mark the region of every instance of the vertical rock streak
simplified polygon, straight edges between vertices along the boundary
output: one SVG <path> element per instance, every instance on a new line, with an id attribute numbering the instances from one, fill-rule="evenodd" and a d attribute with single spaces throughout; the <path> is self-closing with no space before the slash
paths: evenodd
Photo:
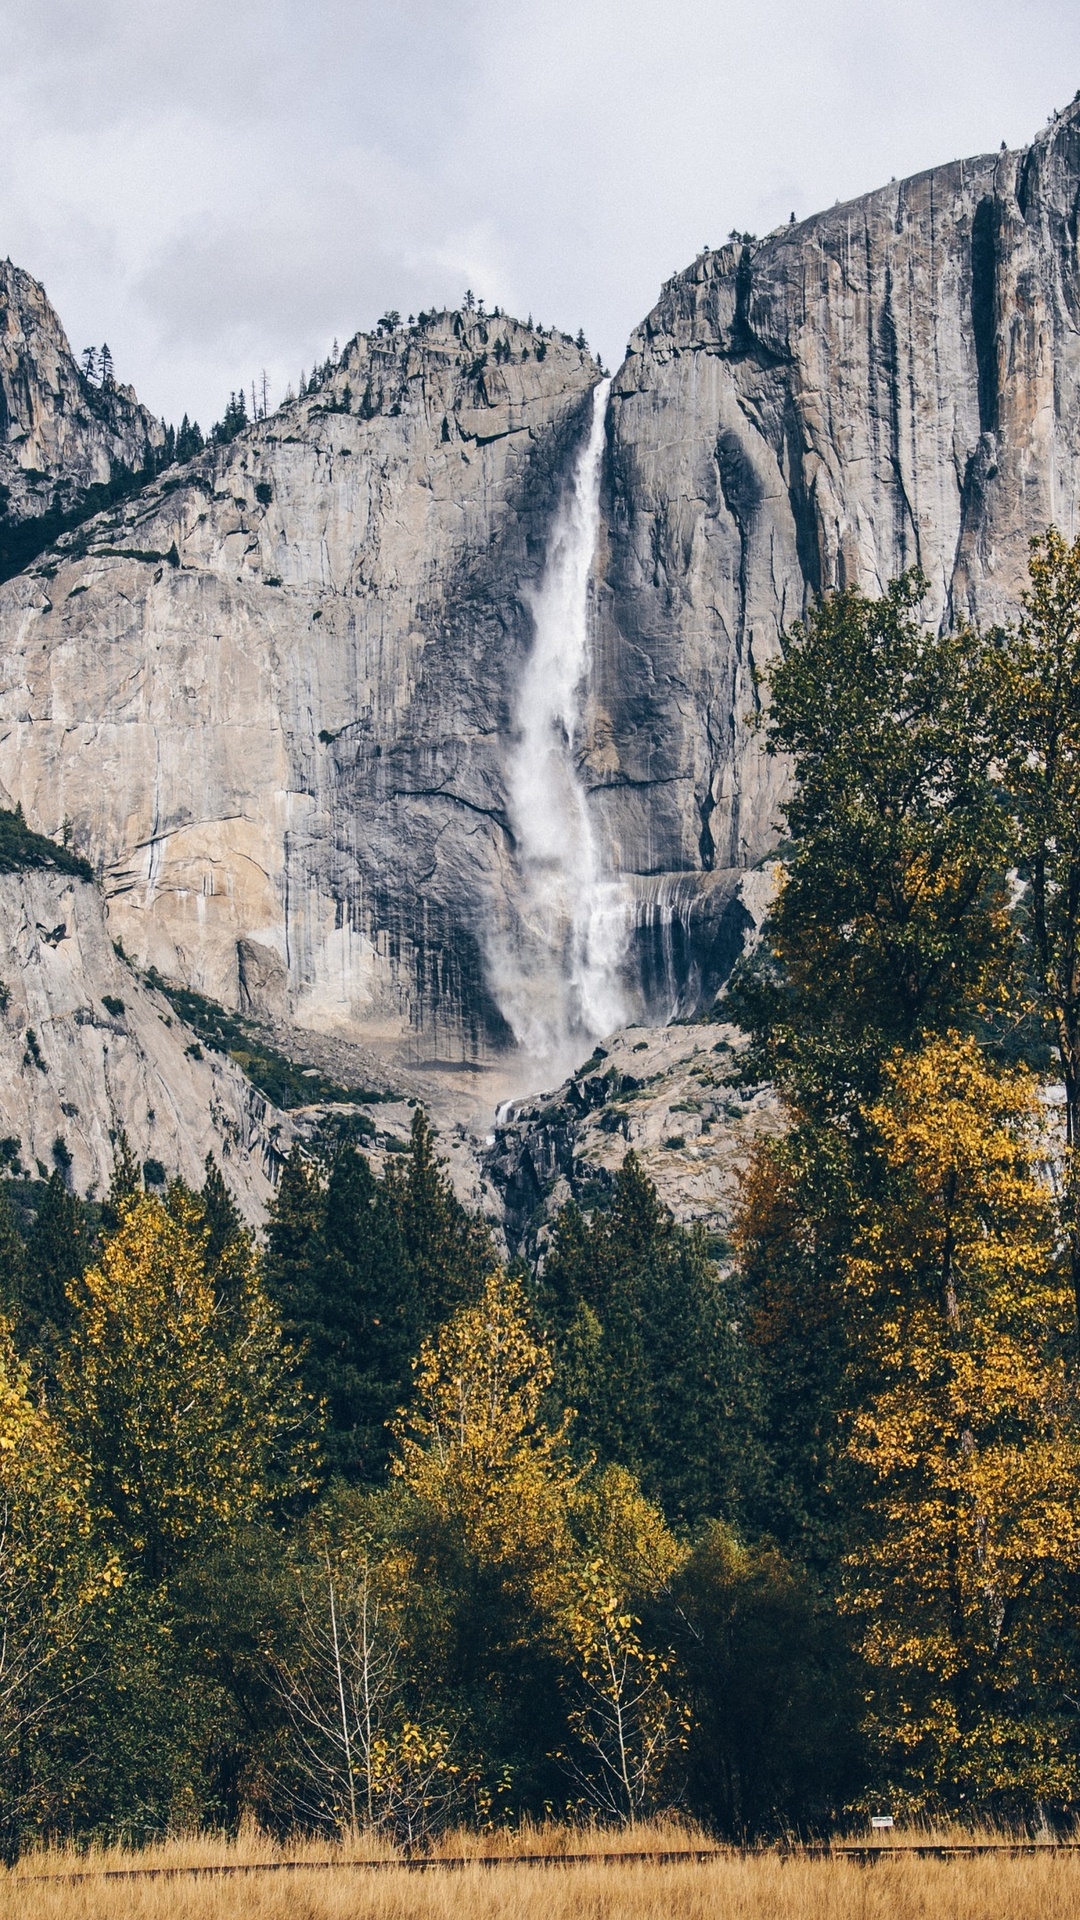
<path id="1" fill-rule="evenodd" d="M 627 939 L 626 883 L 605 873 L 578 762 L 582 729 L 582 704 L 591 662 L 592 577 L 599 524 L 599 494 L 609 380 L 594 388 L 590 424 L 553 521 L 542 578 L 528 598 L 535 634 L 516 702 L 514 742 L 507 764 L 508 810 L 515 838 L 518 886 L 514 935 L 493 937 L 488 946 L 492 990 L 521 1047 L 539 1061 L 560 1065 L 582 1041 L 602 1036 L 627 1018 L 620 972 Z"/>

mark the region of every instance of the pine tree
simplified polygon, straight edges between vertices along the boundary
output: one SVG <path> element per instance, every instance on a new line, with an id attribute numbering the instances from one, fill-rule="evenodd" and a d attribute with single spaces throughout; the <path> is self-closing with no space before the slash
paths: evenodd
<path id="1" fill-rule="evenodd" d="M 269 1259 L 283 1264 L 283 1277 L 294 1267 L 302 1269 L 312 1257 L 320 1239 L 324 1210 L 323 1193 L 315 1168 L 295 1146 L 285 1161 L 277 1189 L 268 1212 L 267 1242 Z"/>
<path id="2" fill-rule="evenodd" d="M 139 1197 L 143 1190 L 143 1182 L 138 1162 L 132 1151 L 126 1130 L 121 1129 L 114 1142 L 112 1174 L 109 1191 L 102 1207 L 102 1223 L 108 1229 L 115 1229 L 119 1224 L 125 1204 Z"/>
<path id="3" fill-rule="evenodd" d="M 267 1281 L 291 1337 L 302 1345 L 304 1378 L 309 1392 L 326 1407 L 326 1462 L 328 1470 L 351 1479 L 376 1479 L 384 1468 L 388 1445 L 386 1424 L 409 1390 L 410 1366 L 425 1329 L 411 1264 L 405 1253 L 394 1212 L 362 1155 L 347 1145 L 336 1156 L 324 1191 L 313 1170 L 294 1156 L 286 1166 L 272 1210 L 268 1239 Z"/>
<path id="4" fill-rule="evenodd" d="M 1010 829 L 995 782 L 996 745 L 987 713 L 993 670 L 988 644 L 966 626 L 940 635 L 917 617 L 926 582 L 911 572 L 874 600 L 852 591 L 831 595 L 790 631 L 781 663 L 771 672 L 767 751 L 791 756 L 795 779 L 786 817 L 793 842 L 762 944 L 737 978 L 731 1010 L 756 1038 L 756 1066 L 805 1112 L 824 1119 L 851 1118 L 874 1092 L 880 1064 L 896 1046 L 917 1045 L 922 1036 L 996 1016 L 1015 987 L 1015 942 L 1009 908 Z"/>
<path id="5" fill-rule="evenodd" d="M 857 1158 L 847 1131 L 796 1121 L 785 1136 L 757 1143 L 744 1176 L 734 1227 L 737 1270 L 749 1345 L 758 1357 L 770 1462 L 769 1529 L 787 1550 L 808 1559 L 832 1582 L 844 1548 L 852 1498 L 842 1456 L 840 1414 L 848 1332 L 840 1285 L 843 1263 L 850 1245 L 859 1180 L 874 1177 L 864 1141 Z"/>
<path id="6" fill-rule="evenodd" d="M 492 1259 L 489 1234 L 461 1208 L 438 1161 L 430 1128 L 421 1112 L 414 1123 L 412 1151 L 378 1183 L 363 1157 L 348 1145 L 335 1156 L 325 1190 L 314 1170 L 295 1153 L 286 1165 L 272 1208 L 268 1234 L 267 1281 L 291 1337 L 303 1346 L 306 1385 L 327 1408 L 326 1466 L 350 1479 L 375 1479 L 384 1471 L 387 1449 L 387 1422 L 409 1392 L 410 1365 L 423 1337 L 446 1319 L 454 1304 L 476 1297 Z"/>
<path id="7" fill-rule="evenodd" d="M 561 1214 L 543 1274 L 543 1295 L 555 1329 L 559 1392 L 579 1414 L 574 1428 L 580 1444 L 629 1469 L 671 1520 L 693 1525 L 708 1517 L 743 1523 L 764 1495 L 761 1411 L 755 1356 L 737 1327 L 741 1317 L 733 1295 L 698 1237 L 677 1227 L 633 1153 L 629 1153 L 617 1178 L 611 1206 L 587 1222 L 575 1206 Z"/>
<path id="8" fill-rule="evenodd" d="M 385 1181 L 387 1199 L 396 1222 L 418 1300 L 423 1330 L 430 1330 L 448 1318 L 458 1307 L 476 1298 L 495 1261 L 490 1233 L 478 1216 L 470 1216 L 458 1200 L 436 1152 L 433 1132 L 424 1109 L 417 1107 L 412 1122 L 409 1152 L 400 1166 L 388 1168 Z"/>
<path id="9" fill-rule="evenodd" d="M 786 1543 L 801 1541 L 833 1579 L 847 1521 L 849 1465 L 840 1453 L 839 1401 L 849 1328 L 838 1286 L 858 1204 L 877 1178 L 879 1161 L 865 1121 L 887 1059 L 954 1027 L 998 1038 L 1014 1020 L 1020 971 L 1008 882 L 1012 831 L 1001 799 L 992 715 L 992 646 L 966 625 L 939 634 L 918 617 L 925 582 L 910 572 L 874 600 L 853 590 L 830 595 L 790 630 L 782 661 L 769 675 L 768 751 L 790 756 L 795 779 L 786 814 L 792 840 L 760 947 L 737 974 L 728 1005 L 754 1039 L 748 1070 L 778 1086 L 789 1124 L 786 1136 L 756 1146 L 736 1233 L 752 1336 L 763 1359 L 779 1504 L 772 1523 Z"/>
<path id="10" fill-rule="evenodd" d="M 314 1168 L 295 1150 L 285 1165 L 268 1223 L 267 1283 L 291 1339 L 301 1346 L 307 1389 L 327 1407 L 327 1467 L 349 1478 L 376 1479 L 384 1469 L 388 1444 L 386 1423 L 408 1393 L 411 1362 L 422 1339 L 464 1302 L 476 1298 L 494 1259 L 488 1230 L 461 1207 L 441 1166 L 427 1118 L 419 1108 L 414 1118 L 410 1151 L 376 1183 L 364 1158 L 348 1145 L 336 1155 L 325 1189 Z"/>
<path id="11" fill-rule="evenodd" d="M 210 439 L 212 443 L 220 445 L 230 444 L 248 425 L 248 419 L 245 394 L 242 387 L 239 392 L 231 392 L 222 420 L 214 425 L 211 430 Z"/>
<path id="12" fill-rule="evenodd" d="M 406 1396 L 410 1383 L 410 1363 L 417 1353 L 424 1328 L 418 1288 L 393 1211 L 362 1156 L 347 1146 L 336 1158 L 327 1187 L 324 1232 L 323 1314 L 325 1322 L 335 1322 L 336 1350 L 328 1366 L 325 1388 L 330 1409 L 329 1430 L 335 1442 L 327 1447 L 331 1465 L 347 1475 L 374 1479 L 382 1473 L 389 1445 L 388 1422 Z"/>
<path id="13" fill-rule="evenodd" d="M 84 1210 L 78 1199 L 70 1192 L 63 1174 L 58 1168 L 51 1176 L 27 1242 L 27 1278 L 20 1329 L 47 1372 L 51 1372 L 70 1321 L 69 1285 L 83 1273 L 92 1253 L 92 1245 Z"/>
<path id="14" fill-rule="evenodd" d="M 199 1195 L 202 1213 L 208 1230 L 205 1260 L 210 1270 L 215 1269 L 226 1251 L 237 1244 L 246 1242 L 249 1236 L 241 1215 L 212 1154 L 207 1154 L 205 1162 L 205 1179 Z"/>
<path id="15" fill-rule="evenodd" d="M 1022 595 L 1023 615 L 1019 625 L 994 635 L 991 713 L 1015 830 L 1017 863 L 1026 886 L 1022 920 L 1029 974 L 1038 1008 L 1057 1053 L 1064 1088 L 1067 1144 L 1066 1210 L 1078 1328 L 1080 1332 L 1080 881 L 1080 537 L 1070 545 L 1054 527 L 1031 542 L 1028 590 Z"/>
<path id="16" fill-rule="evenodd" d="M 846 1644 L 845 1621 L 796 1559 L 785 1558 L 770 1540 L 746 1545 L 722 1525 L 715 1525 L 699 1541 L 674 1582 L 680 1632 L 678 1646 L 692 1706 L 684 1789 L 690 1810 L 712 1830 L 737 1840 L 772 1833 L 779 1813 L 795 1827 L 829 1830 L 837 1825 L 845 1809 L 866 1788 L 869 1755 L 858 1725 L 866 1706 L 867 1674 Z"/>
<path id="17" fill-rule="evenodd" d="M 186 412 L 176 437 L 175 453 L 176 461 L 182 463 L 192 458 L 202 450 L 204 443 L 203 436 L 197 422 L 190 422 Z"/>
<path id="18" fill-rule="evenodd" d="M 0 1181 L 0 1314 L 15 1325 L 21 1314 L 26 1296 L 28 1269 L 26 1246 L 18 1227 L 8 1194 L 6 1182 Z"/>

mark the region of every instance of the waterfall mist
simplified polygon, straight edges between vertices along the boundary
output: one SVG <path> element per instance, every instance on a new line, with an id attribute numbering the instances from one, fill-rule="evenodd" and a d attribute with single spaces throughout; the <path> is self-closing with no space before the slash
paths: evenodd
<path id="1" fill-rule="evenodd" d="M 609 379 L 593 389 L 591 422 L 553 520 L 542 578 L 529 597 L 535 636 L 516 701 L 514 739 L 507 766 L 508 810 L 517 845 L 516 928 L 489 941 L 488 962 L 492 990 L 521 1048 L 540 1065 L 563 1071 L 586 1044 L 625 1022 L 628 1012 L 620 974 L 628 933 L 628 892 L 619 877 L 605 873 L 578 764 L 583 704 L 591 658 L 592 571 L 598 536 L 600 483 Z"/>

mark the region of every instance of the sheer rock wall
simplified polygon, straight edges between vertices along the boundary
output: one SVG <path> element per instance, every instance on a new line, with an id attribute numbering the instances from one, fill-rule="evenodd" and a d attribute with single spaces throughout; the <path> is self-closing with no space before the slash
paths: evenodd
<path id="1" fill-rule="evenodd" d="M 505 320 L 445 314 L 412 331 L 354 341 L 323 386 L 65 539 L 49 559 L 0 588 L 0 778 L 48 832 L 69 821 L 73 844 L 102 872 L 112 925 L 132 956 L 231 1005 L 410 1045 L 420 1052 L 461 1056 L 507 1037 L 483 981 L 480 925 L 503 911 L 514 880 L 502 781 L 513 694 L 532 633 L 522 596 L 543 563 L 545 533 L 598 370 L 584 350 Z"/>
<path id="2" fill-rule="evenodd" d="M 707 253 L 667 285 L 657 306 L 632 338 L 611 399 L 601 630 L 593 691 L 591 772 L 613 859 L 635 874 L 669 875 L 671 899 L 690 896 L 689 875 L 753 866 L 776 841 L 786 770 L 763 755 L 754 727 L 760 699 L 755 677 L 777 655 L 779 634 L 820 590 L 853 583 L 874 592 L 905 568 L 920 565 L 929 580 L 928 616 L 945 622 L 961 614 L 989 622 L 1016 611 L 1030 536 L 1051 521 L 1075 534 L 1080 473 L 1080 107 L 1073 106 L 1026 149 L 943 166 L 782 229 L 760 242 Z"/>

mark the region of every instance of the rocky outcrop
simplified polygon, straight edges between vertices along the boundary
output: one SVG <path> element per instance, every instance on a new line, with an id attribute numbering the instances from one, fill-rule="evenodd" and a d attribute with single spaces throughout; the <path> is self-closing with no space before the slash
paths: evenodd
<path id="1" fill-rule="evenodd" d="M 609 1194 L 628 1150 L 633 1149 L 664 1203 L 680 1223 L 702 1227 L 718 1256 L 726 1256 L 742 1177 L 758 1138 L 781 1129 L 784 1117 L 772 1087 L 744 1085 L 741 1068 L 746 1039 L 729 1025 L 683 1024 L 662 1028 L 630 1028 L 613 1035 L 554 1094 L 521 1101 L 501 1113 L 482 1160 L 487 1180 L 501 1197 L 508 1247 L 534 1257 L 542 1248 L 559 1209 L 572 1200 L 587 1209 Z"/>
<path id="2" fill-rule="evenodd" d="M 48 560 L 0 589 L 0 775 L 35 824 L 55 833 L 67 818 L 73 845 L 96 865 L 109 898 L 110 924 L 132 956 L 231 1005 L 385 1039 L 422 1033 L 424 1053 L 459 1055 L 507 1037 L 484 981 L 480 929 L 512 885 L 512 849 L 503 791 L 503 747 L 531 628 L 523 596 L 542 565 L 546 528 L 598 371 L 585 350 L 503 319 L 446 313 L 390 335 L 355 339 L 320 388 L 69 537 Z"/>
<path id="3" fill-rule="evenodd" d="M 138 1160 L 157 1160 L 167 1173 L 201 1185 L 205 1155 L 213 1152 L 247 1217 L 258 1220 L 269 1195 L 279 1147 L 280 1117 L 223 1055 L 204 1053 L 161 995 L 150 990 L 114 950 L 96 887 L 72 875 L 42 870 L 0 873 L 0 1124 L 6 1167 L 15 1159 L 31 1175 L 67 1165 L 77 1191 L 108 1189 L 116 1138 L 123 1129 Z"/>
<path id="4" fill-rule="evenodd" d="M 139 404 L 131 387 L 86 378 L 73 356 L 66 335 L 41 285 L 9 261 L 0 262 L 0 577 L 35 552 L 82 511 L 95 511 L 103 504 L 102 493 L 148 467 L 165 440 L 164 426 Z"/>
<path id="5" fill-rule="evenodd" d="M 991 620 L 1015 612 L 1031 534 L 1052 521 L 1075 533 L 1080 475 L 1080 106 L 1073 106 L 1026 149 L 943 166 L 747 243 L 704 254 L 666 286 L 656 308 L 633 337 L 611 396 L 601 610 L 589 757 L 594 798 L 614 864 L 637 875 L 666 876 L 675 918 L 704 873 L 751 867 L 774 844 L 783 798 L 784 766 L 763 756 L 754 726 L 760 699 L 756 677 L 777 654 L 779 635 L 818 591 L 853 582 L 873 592 L 905 568 L 920 565 L 929 580 L 928 617 Z"/>

